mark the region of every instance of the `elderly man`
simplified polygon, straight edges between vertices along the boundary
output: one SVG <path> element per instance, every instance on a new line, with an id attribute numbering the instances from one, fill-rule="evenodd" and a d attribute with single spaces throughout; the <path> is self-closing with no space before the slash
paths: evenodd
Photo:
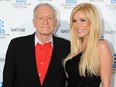
<path id="1" fill-rule="evenodd" d="M 36 31 L 34 34 L 26 36 L 13 39 L 10 43 L 6 54 L 6 59 L 3 74 L 3 86 L 1 87 L 65 87 L 65 83 L 66 79 L 64 70 L 62 65 L 62 61 L 64 57 L 65 58 L 69 52 L 70 44 L 67 40 L 54 36 L 53 33 L 57 26 L 57 15 L 56 11 L 51 5 L 46 3 L 43 3 L 38 5 L 34 8 L 33 15 L 33 24 L 36 30 Z"/>

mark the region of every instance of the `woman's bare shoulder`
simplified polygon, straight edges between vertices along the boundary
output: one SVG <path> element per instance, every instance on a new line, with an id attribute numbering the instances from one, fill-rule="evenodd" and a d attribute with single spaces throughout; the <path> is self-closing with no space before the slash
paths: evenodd
<path id="1" fill-rule="evenodd" d="M 105 40 L 99 40 L 98 44 L 98 48 L 101 49 L 105 49 L 109 48 L 109 45 L 107 41 Z"/>

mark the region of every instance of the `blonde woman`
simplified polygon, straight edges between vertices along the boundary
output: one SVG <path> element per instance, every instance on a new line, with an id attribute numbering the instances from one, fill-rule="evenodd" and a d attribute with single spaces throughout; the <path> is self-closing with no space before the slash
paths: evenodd
<path id="1" fill-rule="evenodd" d="M 111 76 L 112 68 L 112 55 L 109 47 L 107 42 L 105 40 L 101 39 L 100 38 L 101 29 L 100 20 L 98 13 L 95 6 L 89 3 L 81 3 L 75 7 L 72 11 L 70 19 L 70 33 L 71 39 L 70 37 L 71 45 L 71 51 L 70 53 L 64 61 L 65 69 L 67 77 L 68 85 L 68 87 L 99 87 L 99 86 L 102 81 L 102 87 L 110 87 Z"/>

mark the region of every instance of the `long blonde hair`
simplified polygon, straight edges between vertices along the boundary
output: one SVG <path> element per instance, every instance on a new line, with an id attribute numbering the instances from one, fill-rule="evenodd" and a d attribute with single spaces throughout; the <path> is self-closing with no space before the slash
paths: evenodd
<path id="1" fill-rule="evenodd" d="M 87 75 L 93 76 L 94 75 L 99 76 L 100 74 L 100 65 L 98 53 L 98 45 L 97 45 L 100 38 L 100 34 L 101 34 L 100 30 L 101 26 L 100 19 L 97 11 L 94 5 L 93 5 L 89 3 L 81 3 L 75 7 L 72 11 L 70 18 L 70 35 L 71 47 L 71 51 L 67 57 L 66 57 L 64 61 L 64 66 L 66 62 L 66 61 L 72 58 L 78 54 L 82 51 L 81 47 L 82 43 L 82 40 L 78 38 L 78 37 L 75 32 L 72 25 L 73 25 L 73 17 L 76 12 L 81 11 L 85 13 L 90 23 L 90 31 L 88 40 L 86 49 L 84 51 L 81 57 L 79 65 L 79 71 L 80 75 L 85 77 Z"/>

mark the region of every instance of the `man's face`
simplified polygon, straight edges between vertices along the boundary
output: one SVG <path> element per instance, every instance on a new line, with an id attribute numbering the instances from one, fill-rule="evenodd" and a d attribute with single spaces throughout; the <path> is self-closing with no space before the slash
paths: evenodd
<path id="1" fill-rule="evenodd" d="M 35 11 L 35 13 L 33 21 L 34 27 L 36 28 L 37 34 L 42 35 L 51 35 L 56 27 L 57 23 L 57 22 L 53 9 L 48 6 L 44 6 L 39 8 Z"/>

